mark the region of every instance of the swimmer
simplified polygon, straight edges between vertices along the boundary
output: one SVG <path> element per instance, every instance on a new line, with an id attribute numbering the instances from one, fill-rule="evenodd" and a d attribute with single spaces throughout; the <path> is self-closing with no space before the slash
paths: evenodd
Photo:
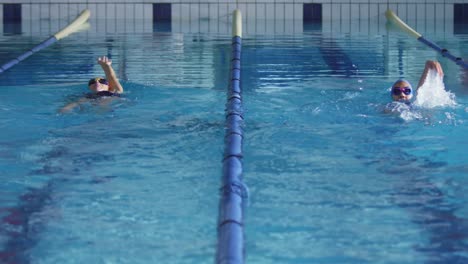
<path id="1" fill-rule="evenodd" d="M 412 99 L 413 99 L 414 91 L 410 83 L 407 80 L 401 79 L 395 82 L 392 86 L 391 91 L 392 102 L 387 104 L 384 109 L 384 113 L 392 113 L 396 114 L 406 120 L 417 119 L 423 118 L 420 111 L 414 111 L 418 109 L 414 105 Z M 442 79 L 444 75 L 442 68 L 439 62 L 430 60 L 426 61 L 424 70 L 420 78 L 417 88 L 417 90 L 423 86 L 427 80 L 430 72 L 433 72 L 437 77 Z"/>
<path id="2" fill-rule="evenodd" d="M 413 96 L 413 89 L 410 83 L 407 80 L 401 79 L 395 82 L 392 86 L 391 91 L 391 96 L 394 101 L 402 102 L 407 104 L 410 103 Z M 426 62 L 424 70 L 420 78 L 417 89 L 418 89 L 423 85 L 426 80 L 429 71 L 434 70 L 442 79 L 444 75 L 440 62 L 428 60 Z"/>
<path id="3" fill-rule="evenodd" d="M 82 98 L 63 107 L 59 112 L 67 112 L 73 109 L 81 104 L 85 103 L 93 99 L 97 99 L 103 97 L 107 97 L 120 96 L 121 93 L 123 93 L 123 88 L 118 79 L 111 65 L 112 64 L 112 60 L 105 56 L 99 57 L 97 61 L 103 70 L 105 74 L 105 78 L 99 77 L 90 79 L 88 82 L 88 89 L 92 92 L 86 95 L 86 97 Z"/>

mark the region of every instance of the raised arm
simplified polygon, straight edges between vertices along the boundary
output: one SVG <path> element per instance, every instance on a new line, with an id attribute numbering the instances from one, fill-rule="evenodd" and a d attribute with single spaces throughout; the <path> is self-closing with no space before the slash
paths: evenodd
<path id="1" fill-rule="evenodd" d="M 120 83 L 111 65 L 112 64 L 112 60 L 105 56 L 98 58 L 98 62 L 101 66 L 105 73 L 106 79 L 108 80 L 109 84 L 109 91 L 112 92 L 117 93 L 121 93 L 123 92 L 123 88 Z"/>
<path id="2" fill-rule="evenodd" d="M 430 70 L 434 70 L 442 79 L 444 75 L 444 73 L 441 66 L 439 62 L 430 60 L 426 61 L 426 62 L 424 70 L 421 76 L 418 84 L 418 88 L 422 86 L 424 83 Z"/>

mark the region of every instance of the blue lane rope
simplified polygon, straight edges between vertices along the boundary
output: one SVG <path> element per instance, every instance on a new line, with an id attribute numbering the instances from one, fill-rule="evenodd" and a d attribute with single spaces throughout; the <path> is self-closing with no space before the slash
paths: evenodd
<path id="1" fill-rule="evenodd" d="M 58 41 L 55 36 L 53 36 L 39 44 L 16 58 L 9 61 L 1 66 L 0 67 L 0 73 L 4 72 L 5 71 L 19 63 L 35 53 L 45 48 Z"/>
<path id="2" fill-rule="evenodd" d="M 33 48 L 15 58 L 0 66 L 0 74 L 7 70 L 29 57 L 35 53 L 51 45 L 59 40 L 80 29 L 86 22 L 90 16 L 90 11 L 87 9 L 85 9 L 69 24 L 65 27 L 50 37 Z"/>
<path id="3" fill-rule="evenodd" d="M 409 26 L 395 14 L 392 10 L 388 9 L 385 14 L 387 19 L 391 21 L 398 26 L 404 31 L 416 38 L 419 41 L 438 52 L 444 57 L 446 57 L 465 69 L 468 69 L 468 63 L 461 58 L 453 55 L 446 49 L 440 47 L 431 41 L 422 36 L 422 35 Z"/>
<path id="4" fill-rule="evenodd" d="M 230 81 L 227 94 L 225 145 L 223 160 L 223 172 L 220 203 L 219 207 L 218 230 L 218 244 L 216 260 L 217 264 L 239 264 L 244 263 L 244 251 L 243 211 L 248 195 L 248 191 L 246 185 L 242 182 L 243 172 L 242 160 L 243 156 L 242 146 L 243 140 L 243 114 L 241 88 L 240 82 L 241 78 L 241 46 L 242 40 L 241 33 L 233 35 L 232 42 L 232 52 L 230 66 Z M 240 17 L 240 13 L 237 9 L 234 14 Z"/>
<path id="5" fill-rule="evenodd" d="M 462 58 L 454 56 L 454 55 L 450 53 L 447 49 L 439 47 L 439 46 L 422 36 L 418 38 L 417 39 L 417 40 L 423 43 L 440 53 L 442 56 L 447 58 L 451 60 L 457 64 L 465 69 L 468 69 L 468 63 L 463 60 Z"/>

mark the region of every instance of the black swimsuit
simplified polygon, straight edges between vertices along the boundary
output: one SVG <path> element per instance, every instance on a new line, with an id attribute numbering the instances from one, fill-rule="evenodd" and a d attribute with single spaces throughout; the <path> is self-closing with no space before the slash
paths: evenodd
<path id="1" fill-rule="evenodd" d="M 91 94 L 87 94 L 86 97 L 86 98 L 91 99 L 95 99 L 103 97 L 109 97 L 113 96 L 120 97 L 120 94 L 116 93 L 114 93 L 107 91 L 102 91 L 95 93 Z"/>

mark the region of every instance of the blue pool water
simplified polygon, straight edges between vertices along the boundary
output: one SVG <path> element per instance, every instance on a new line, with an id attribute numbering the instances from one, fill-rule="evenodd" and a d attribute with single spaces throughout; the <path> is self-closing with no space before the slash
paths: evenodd
<path id="1" fill-rule="evenodd" d="M 407 36 L 392 31 L 366 35 L 309 31 L 290 35 L 246 35 L 243 42 L 242 80 L 245 114 L 244 179 L 250 190 L 245 222 L 247 263 L 466 263 L 468 259 L 468 200 L 466 147 L 468 143 L 468 76 L 457 66 Z M 216 249 L 216 233 L 224 135 L 224 112 L 230 53 L 230 36 L 225 34 L 135 33 L 81 33 L 71 36 L 33 56 L 0 76 L 0 262 L 25 263 L 213 263 Z M 388 88 L 398 77 L 404 77 L 416 85 L 426 59 L 439 59 L 445 71 L 445 89 L 453 94 L 454 105 L 427 107 L 389 114 L 383 112 L 390 99 Z M 94 102 L 66 114 L 59 113 L 60 108 L 85 94 L 87 79 L 102 74 L 95 62 L 97 56 L 111 55 L 126 92 L 123 98 L 107 104 Z M 0 57 L 5 60 L 38 43 L 47 36 L 5 35 L 0 38 Z M 464 58 L 468 43 L 468 35 L 430 34 L 426 36 Z M 435 95 L 431 100 L 436 103 L 441 99 Z"/>

